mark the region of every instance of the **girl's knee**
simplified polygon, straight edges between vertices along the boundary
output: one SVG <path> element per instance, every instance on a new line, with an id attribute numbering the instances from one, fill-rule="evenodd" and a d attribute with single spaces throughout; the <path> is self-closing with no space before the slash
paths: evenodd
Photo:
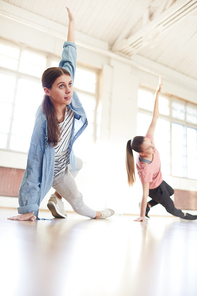
<path id="1" fill-rule="evenodd" d="M 174 193 L 174 189 L 170 187 L 169 194 L 171 197 Z"/>

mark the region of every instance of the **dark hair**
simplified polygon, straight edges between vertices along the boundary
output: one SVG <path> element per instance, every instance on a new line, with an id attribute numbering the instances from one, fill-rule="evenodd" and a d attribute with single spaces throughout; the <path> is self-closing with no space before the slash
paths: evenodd
<path id="1" fill-rule="evenodd" d="M 132 139 L 133 140 L 128 140 L 126 147 L 126 167 L 128 179 L 128 182 L 129 186 L 132 186 L 134 183 L 136 179 L 135 176 L 135 166 L 134 161 L 133 150 L 139 153 L 140 152 L 142 152 L 142 150 L 141 146 L 144 141 L 144 137 L 142 136 L 137 136 Z"/>
<path id="2" fill-rule="evenodd" d="M 60 138 L 60 132 L 58 124 L 58 122 L 55 109 L 51 101 L 49 96 L 45 94 L 44 97 L 42 104 L 42 109 L 44 114 L 46 115 L 47 122 L 48 144 L 52 143 L 54 147 L 55 146 L 56 146 Z M 57 78 L 63 75 L 67 75 L 70 76 L 69 72 L 63 68 L 57 67 L 51 67 L 47 69 L 43 72 L 42 79 L 42 84 L 43 88 L 45 87 L 49 89 L 51 89 L 53 84 Z"/>

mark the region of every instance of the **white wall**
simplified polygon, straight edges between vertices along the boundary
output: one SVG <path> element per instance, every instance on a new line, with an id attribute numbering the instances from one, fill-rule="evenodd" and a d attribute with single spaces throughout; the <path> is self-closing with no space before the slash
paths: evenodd
<path id="1" fill-rule="evenodd" d="M 88 205 L 98 209 L 104 206 L 109 206 L 115 209 L 119 213 L 131 213 L 138 214 L 139 210 L 138 205 L 142 192 L 139 180 L 138 179 L 133 188 L 128 188 L 126 176 L 125 163 L 125 146 L 127 140 L 136 135 L 137 110 L 137 95 L 140 83 L 153 87 L 157 86 L 158 76 L 149 73 L 151 71 L 143 71 L 120 59 L 87 49 L 78 45 L 78 62 L 102 69 L 102 90 L 101 94 L 102 108 L 101 135 L 100 140 L 93 149 L 89 164 L 85 164 L 83 170 L 77 178 L 77 182 L 80 189 L 84 194 L 84 198 Z M 11 20 L 1 17 L 0 36 L 16 42 L 21 42 L 34 48 L 54 54 L 61 55 L 63 41 L 62 39 L 40 31 Z M 187 100 L 197 103 L 197 90 L 184 86 L 180 83 L 176 82 L 169 80 L 166 71 L 163 83 L 163 90 Z M 0 166 L 19 168 L 25 168 L 27 158 L 26 154 L 0 150 Z M 197 190 L 197 182 L 191 180 L 176 178 L 170 176 L 166 176 L 166 180 L 173 186 L 180 189 Z M 16 206 L 17 200 L 0 197 L 0 206 Z M 164 210 L 158 207 L 158 209 L 154 209 L 152 213 L 159 214 L 167 214 Z M 49 192 L 41 207 L 46 208 L 47 198 L 50 194 Z M 69 205 L 65 205 L 67 210 L 71 209 Z"/>

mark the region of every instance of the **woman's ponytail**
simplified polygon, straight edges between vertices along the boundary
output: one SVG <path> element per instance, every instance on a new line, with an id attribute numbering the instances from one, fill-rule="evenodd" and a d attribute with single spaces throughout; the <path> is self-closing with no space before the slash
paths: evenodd
<path id="1" fill-rule="evenodd" d="M 136 179 L 135 174 L 135 168 L 134 159 L 133 150 L 139 153 L 140 152 L 142 152 L 141 146 L 144 140 L 144 137 L 140 136 L 137 136 L 132 139 L 133 140 L 128 140 L 126 147 L 126 167 L 128 179 L 128 182 L 129 186 L 133 186 L 134 183 Z"/>
<path id="2" fill-rule="evenodd" d="M 44 95 L 44 98 L 42 104 L 42 108 L 43 112 L 46 116 L 47 120 L 47 129 L 48 141 L 49 145 L 51 142 L 52 146 L 56 146 L 61 136 L 56 115 L 55 109 L 50 99 L 47 95 Z"/>

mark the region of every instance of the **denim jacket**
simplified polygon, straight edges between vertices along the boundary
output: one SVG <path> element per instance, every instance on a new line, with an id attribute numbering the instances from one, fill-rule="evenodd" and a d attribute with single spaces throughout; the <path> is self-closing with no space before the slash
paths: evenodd
<path id="1" fill-rule="evenodd" d="M 47 122 L 46 117 L 43 113 L 42 106 L 39 106 L 36 114 L 35 123 L 31 139 L 30 146 L 28 153 L 27 164 L 25 172 L 19 190 L 19 202 L 18 213 L 23 214 L 29 212 L 34 212 L 34 214 L 38 219 L 38 213 L 40 204 L 43 199 L 52 186 L 54 173 L 55 151 L 51 144 L 48 144 L 47 129 Z M 70 106 L 74 113 L 74 120 L 71 138 L 69 146 L 70 154 L 70 163 L 74 171 L 75 169 L 75 158 L 73 150 L 73 144 L 75 141 L 81 134 L 87 126 L 88 123 L 86 115 L 78 96 L 74 90 Z M 63 46 L 62 58 L 60 62 L 59 66 L 66 69 L 70 73 L 73 83 L 75 74 L 77 54 L 76 45 L 71 42 L 65 42 Z"/>

